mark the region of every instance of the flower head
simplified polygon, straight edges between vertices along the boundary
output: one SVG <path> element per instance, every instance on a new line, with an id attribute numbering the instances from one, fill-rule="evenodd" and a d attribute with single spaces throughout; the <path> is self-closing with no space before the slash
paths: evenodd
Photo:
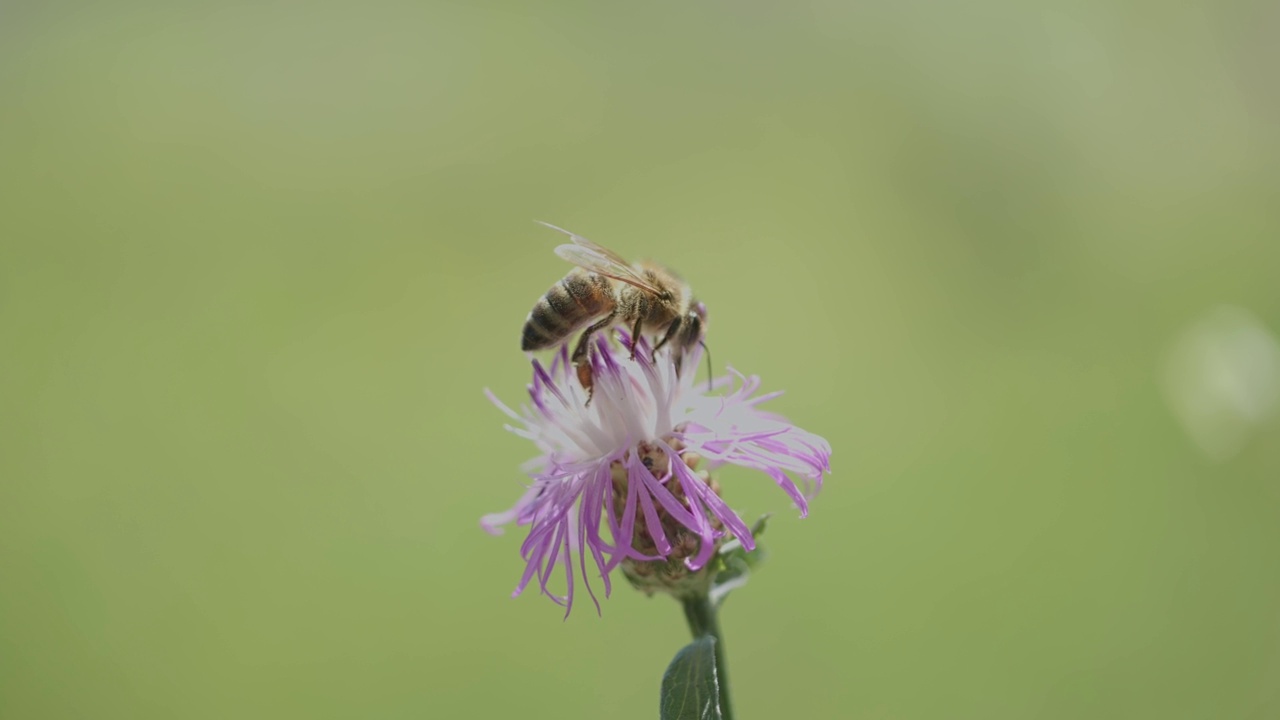
<path id="1" fill-rule="evenodd" d="M 780 485 L 805 517 L 809 498 L 820 489 L 824 473 L 829 472 L 830 447 L 825 440 L 757 407 L 780 393 L 756 395 L 760 379 L 735 373 L 706 385 L 695 382 L 692 372 L 678 373 L 668 352 L 655 355 L 646 341 L 640 339 L 634 361 L 627 350 L 599 337 L 592 346 L 593 392 L 589 404 L 564 347 L 547 368 L 534 359 L 530 403 L 517 414 L 486 391 L 490 399 L 512 419 L 508 430 L 535 443 L 539 454 L 524 467 L 533 481 L 511 510 L 485 516 L 480 522 L 489 533 L 500 534 L 500 526 L 513 522 L 530 528 L 520 551 L 527 566 L 512 596 L 519 595 L 536 577 L 542 592 L 570 610 L 578 576 L 599 609 L 589 577 L 598 572 L 608 596 L 611 570 L 623 562 L 643 573 L 654 566 L 696 572 L 705 567 L 727 534 L 751 551 L 755 541 L 745 522 L 719 497 L 719 489 L 706 472 L 695 470 L 701 458 L 713 467 L 730 463 L 762 471 Z M 567 592 L 561 597 L 548 589 L 558 567 L 562 568 Z M 697 367 L 697 353 L 686 358 L 686 367 Z M 620 343 L 629 349 L 631 340 L 620 331 Z"/>

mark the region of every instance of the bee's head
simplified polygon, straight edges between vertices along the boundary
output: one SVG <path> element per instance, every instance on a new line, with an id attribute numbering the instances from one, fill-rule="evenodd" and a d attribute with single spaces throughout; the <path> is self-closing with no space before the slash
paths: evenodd
<path id="1" fill-rule="evenodd" d="M 696 301 L 684 319 L 680 331 L 680 346 L 687 351 L 702 342 L 706 331 L 707 316 L 705 304 Z"/>
<path id="2" fill-rule="evenodd" d="M 675 359 L 677 373 L 680 370 L 684 353 L 690 351 L 696 346 L 703 343 L 707 325 L 707 313 L 705 304 L 698 302 L 694 302 L 691 308 L 683 319 L 677 340 L 678 348 Z"/>

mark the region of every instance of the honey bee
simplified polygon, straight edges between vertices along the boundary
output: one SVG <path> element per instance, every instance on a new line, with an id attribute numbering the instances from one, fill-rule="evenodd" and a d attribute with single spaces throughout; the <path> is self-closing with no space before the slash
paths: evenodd
<path id="1" fill-rule="evenodd" d="M 633 360 L 642 330 L 661 335 L 654 346 L 654 353 L 671 343 L 676 371 L 680 372 L 684 354 L 703 341 L 706 323 L 705 306 L 695 300 L 689 285 L 668 268 L 649 262 L 629 263 L 616 253 L 573 233 L 545 223 L 540 223 L 569 236 L 571 243 L 558 246 L 555 251 L 560 257 L 577 266 L 543 295 L 533 307 L 523 328 L 521 346 L 523 351 L 535 351 L 555 346 L 581 330 L 571 357 L 582 385 L 591 392 L 591 370 L 588 358 L 589 339 L 594 333 L 623 322 L 631 331 L 631 356 Z"/>

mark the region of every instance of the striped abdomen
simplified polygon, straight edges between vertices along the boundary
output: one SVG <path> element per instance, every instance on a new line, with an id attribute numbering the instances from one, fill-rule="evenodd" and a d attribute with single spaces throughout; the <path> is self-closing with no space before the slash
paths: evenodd
<path id="1" fill-rule="evenodd" d="M 521 346 L 524 351 L 541 350 L 558 344 L 594 319 L 611 311 L 615 303 L 612 285 L 608 279 L 600 275 L 575 270 L 549 289 L 547 293 L 537 302 L 528 317 L 523 329 Z"/>

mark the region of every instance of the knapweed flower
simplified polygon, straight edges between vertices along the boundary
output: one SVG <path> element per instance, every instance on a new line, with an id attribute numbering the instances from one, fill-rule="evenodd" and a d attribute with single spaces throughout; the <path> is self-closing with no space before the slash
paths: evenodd
<path id="1" fill-rule="evenodd" d="M 627 334 L 619 332 L 619 348 L 601 336 L 592 346 L 593 392 L 589 402 L 564 347 L 547 368 L 534 359 L 529 404 L 517 414 L 486 390 L 490 400 L 512 418 L 506 429 L 535 443 L 539 454 L 524 467 L 533 481 L 511 510 L 482 517 L 481 526 L 495 535 L 508 522 L 529 527 L 520 551 L 527 565 L 512 596 L 520 595 L 536 577 L 542 592 L 570 611 L 576 578 L 580 577 L 599 611 L 590 576 L 598 573 L 608 596 L 611 570 L 621 564 L 632 581 L 650 591 L 646 575 L 679 595 L 679 581 L 704 569 L 729 534 L 750 551 L 755 539 L 740 517 L 720 498 L 718 485 L 696 467 L 703 458 L 713 467 L 729 463 L 763 471 L 783 489 L 805 517 L 809 498 L 819 490 L 832 452 L 825 440 L 757 407 L 780 393 L 757 395 L 760 379 L 735 373 L 709 384 L 696 382 L 693 371 L 677 374 L 669 352 L 654 353 L 643 338 L 632 361 Z M 548 589 L 558 567 L 563 570 L 565 594 L 561 596 Z M 698 354 L 686 358 L 684 368 L 697 367 Z"/>

